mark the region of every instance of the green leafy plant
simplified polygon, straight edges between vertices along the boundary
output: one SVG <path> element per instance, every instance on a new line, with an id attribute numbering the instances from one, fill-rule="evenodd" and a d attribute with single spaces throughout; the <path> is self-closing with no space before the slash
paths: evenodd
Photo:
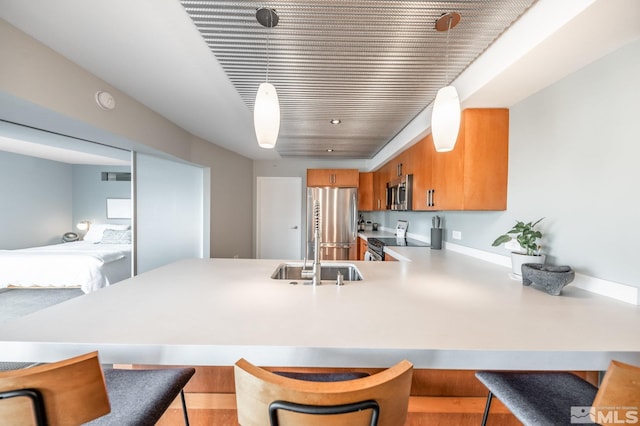
<path id="1" fill-rule="evenodd" d="M 542 237 L 542 233 L 539 231 L 534 229 L 536 225 L 545 218 L 542 218 L 535 222 L 531 222 L 525 223 L 518 220 L 514 227 L 505 234 L 500 236 L 493 242 L 492 246 L 497 246 L 515 239 L 526 252 L 526 255 L 538 255 L 540 247 L 538 244 L 537 240 Z"/>

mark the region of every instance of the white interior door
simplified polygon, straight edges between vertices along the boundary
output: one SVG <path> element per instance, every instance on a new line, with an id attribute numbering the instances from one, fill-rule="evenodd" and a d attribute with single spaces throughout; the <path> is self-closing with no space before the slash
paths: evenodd
<path id="1" fill-rule="evenodd" d="M 302 231 L 301 227 L 302 205 L 302 180 L 298 177 L 257 177 L 257 242 L 256 257 L 260 259 L 301 259 L 301 241 Z"/>

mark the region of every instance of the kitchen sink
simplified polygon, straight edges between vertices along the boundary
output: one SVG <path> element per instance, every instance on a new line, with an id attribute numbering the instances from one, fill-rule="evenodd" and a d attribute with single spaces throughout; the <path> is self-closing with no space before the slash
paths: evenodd
<path id="1" fill-rule="evenodd" d="M 338 273 L 339 271 L 343 276 L 343 281 L 359 281 L 363 279 L 362 275 L 354 264 L 344 263 L 321 263 L 321 281 L 336 281 Z M 306 277 L 302 278 L 302 273 L 303 267 L 302 263 L 284 263 L 279 265 L 271 276 L 272 279 L 285 280 L 291 280 L 310 281 L 311 279 Z M 312 264 L 308 263 L 306 269 L 310 271 L 312 267 Z"/>

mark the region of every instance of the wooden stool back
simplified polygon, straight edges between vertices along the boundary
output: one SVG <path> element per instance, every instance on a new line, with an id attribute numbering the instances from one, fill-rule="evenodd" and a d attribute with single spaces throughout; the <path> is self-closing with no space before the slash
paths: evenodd
<path id="1" fill-rule="evenodd" d="M 102 369 L 99 362 L 97 351 L 58 362 L 40 365 L 23 369 L 0 372 L 0 392 L 5 392 L 26 389 L 36 390 L 42 395 L 47 422 L 49 426 L 64 425 L 79 425 L 104 415 L 110 412 L 110 406 Z M 0 424 L 23 425 L 34 425 L 33 403 L 27 397 L 14 397 L 6 399 L 0 399 Z"/>
<path id="2" fill-rule="evenodd" d="M 404 425 L 407 413 L 413 368 L 411 363 L 405 360 L 388 369 L 367 377 L 339 382 L 317 382 L 293 379 L 274 374 L 242 359 L 236 363 L 234 368 L 238 417 L 239 423 L 243 426 L 261 426 L 270 424 L 269 417 L 269 407 L 273 401 L 285 401 L 290 403 L 317 406 L 335 406 L 370 400 L 375 401 L 379 407 L 378 426 Z M 279 425 L 359 425 L 370 425 L 371 409 L 353 413 L 336 415 L 309 415 L 280 410 L 278 414 Z"/>

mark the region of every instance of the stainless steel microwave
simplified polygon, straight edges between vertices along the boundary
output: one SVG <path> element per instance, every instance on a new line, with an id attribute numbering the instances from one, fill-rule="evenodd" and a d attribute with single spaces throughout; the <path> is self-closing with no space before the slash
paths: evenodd
<path id="1" fill-rule="evenodd" d="M 413 175 L 410 174 L 402 176 L 396 180 L 387 183 L 387 209 L 394 210 L 402 210 L 400 211 L 412 210 L 412 199 Z"/>

